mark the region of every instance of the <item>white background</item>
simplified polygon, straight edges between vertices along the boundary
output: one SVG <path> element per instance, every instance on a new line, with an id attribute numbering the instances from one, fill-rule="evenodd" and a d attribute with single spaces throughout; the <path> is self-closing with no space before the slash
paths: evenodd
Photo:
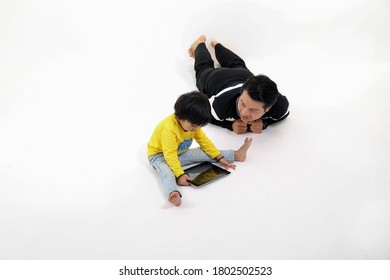
<path id="1" fill-rule="evenodd" d="M 0 259 L 95 260 L 104 259 L 151 260 L 155 259 L 200 260 L 268 259 L 281 260 L 331 260 L 390 259 L 390 134 L 389 129 L 390 83 L 390 4 L 386 0 L 268 1 L 234 1 L 212 0 L 182 1 L 89 1 L 85 0 L 53 1 L 0 1 Z M 201 34 L 219 41 L 243 57 L 252 72 L 266 74 L 277 83 L 279 89 L 290 101 L 290 116 L 283 123 L 269 127 L 260 135 L 250 135 L 254 138 L 246 163 L 237 163 L 237 169 L 228 177 L 202 189 L 182 188 L 183 205 L 175 208 L 163 198 L 157 174 L 147 162 L 146 145 L 155 126 L 162 118 L 173 112 L 173 104 L 180 94 L 195 89 L 193 61 L 187 54 L 188 46 Z M 208 124 L 204 129 L 219 149 L 237 149 L 246 137 Z"/>

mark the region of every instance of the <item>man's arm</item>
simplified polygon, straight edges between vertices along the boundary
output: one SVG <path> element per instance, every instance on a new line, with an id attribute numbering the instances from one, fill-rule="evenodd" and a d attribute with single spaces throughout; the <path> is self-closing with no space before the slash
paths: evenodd
<path id="1" fill-rule="evenodd" d="M 236 101 L 240 94 L 240 87 L 235 87 L 231 89 L 226 91 L 224 90 L 220 93 L 218 95 L 214 96 L 209 99 L 211 107 L 212 117 L 211 123 L 230 130 L 235 131 L 233 123 L 236 121 L 230 121 L 239 119 L 236 106 Z"/>
<path id="2" fill-rule="evenodd" d="M 234 121 L 222 120 L 224 121 L 218 121 L 214 119 L 211 119 L 210 123 L 223 127 L 235 132 L 237 134 L 243 134 L 247 132 L 248 132 L 248 125 L 244 123 L 241 119 L 238 119 Z"/>
<path id="3" fill-rule="evenodd" d="M 258 119 L 248 124 L 248 130 L 254 133 L 260 134 L 262 132 L 264 125 L 262 120 L 260 119 Z"/>
<path id="4" fill-rule="evenodd" d="M 268 125 L 284 120 L 289 114 L 289 103 L 286 97 L 280 94 L 277 99 L 275 103 L 271 108 L 261 119 L 263 123 L 263 129 L 266 129 Z"/>
<path id="5" fill-rule="evenodd" d="M 211 124 L 219 126 L 230 130 L 233 131 L 233 126 L 232 128 L 233 122 L 234 121 L 229 121 L 225 120 L 219 121 L 213 118 L 212 118 L 210 122 Z"/>

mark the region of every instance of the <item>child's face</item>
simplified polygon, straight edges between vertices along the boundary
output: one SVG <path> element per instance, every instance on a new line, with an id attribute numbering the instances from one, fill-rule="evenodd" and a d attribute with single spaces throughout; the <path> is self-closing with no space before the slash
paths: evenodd
<path id="1" fill-rule="evenodd" d="M 192 123 L 186 120 L 179 120 L 179 122 L 183 130 L 187 132 L 188 131 L 196 131 L 199 127 L 200 129 L 200 126 L 192 124 Z"/>

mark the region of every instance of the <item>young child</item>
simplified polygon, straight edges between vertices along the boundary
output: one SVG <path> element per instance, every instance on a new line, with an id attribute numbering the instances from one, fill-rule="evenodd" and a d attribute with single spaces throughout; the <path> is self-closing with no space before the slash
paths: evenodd
<path id="1" fill-rule="evenodd" d="M 232 150 L 219 151 L 212 142 L 205 134 L 201 128 L 207 124 L 211 118 L 211 109 L 209 101 L 206 95 L 196 91 L 183 94 L 179 97 L 174 106 L 175 113 L 167 117 L 160 122 L 155 129 L 151 137 L 147 147 L 147 155 L 150 163 L 158 172 L 162 180 L 164 193 L 170 202 L 177 206 L 181 204 L 181 196 L 178 186 L 188 186 L 190 178 L 183 170 L 183 166 L 204 161 L 221 163 L 226 168 L 230 168 L 235 169 L 234 161 L 245 161 L 247 153 L 252 141 L 252 138 L 246 138 L 243 145 L 236 151 Z M 194 139 L 201 147 L 189 149 Z"/>

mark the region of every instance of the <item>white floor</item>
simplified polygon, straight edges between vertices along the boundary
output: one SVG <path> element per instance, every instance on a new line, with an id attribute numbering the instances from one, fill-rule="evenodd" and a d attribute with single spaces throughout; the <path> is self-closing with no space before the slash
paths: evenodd
<path id="1" fill-rule="evenodd" d="M 390 259 L 390 110 L 390 3 L 384 0 L 284 1 L 225 1 L 221 0 L 173 1 L 70 1 L 1 1 L 0 9 L 0 259 L 346 259 Z M 270 127 L 260 135 L 252 135 L 254 140 L 246 163 L 237 163 L 237 170 L 224 179 L 200 190 L 183 188 L 183 204 L 179 207 L 172 206 L 163 198 L 158 177 L 146 160 L 146 145 L 157 122 L 172 112 L 173 103 L 180 94 L 195 89 L 193 62 L 187 55 L 187 47 L 203 32 L 210 39 L 217 39 L 242 56 L 253 73 L 265 73 L 277 82 L 280 91 L 289 98 L 291 114 L 283 123 Z M 220 149 L 238 148 L 245 138 L 209 124 L 204 130 Z"/>

